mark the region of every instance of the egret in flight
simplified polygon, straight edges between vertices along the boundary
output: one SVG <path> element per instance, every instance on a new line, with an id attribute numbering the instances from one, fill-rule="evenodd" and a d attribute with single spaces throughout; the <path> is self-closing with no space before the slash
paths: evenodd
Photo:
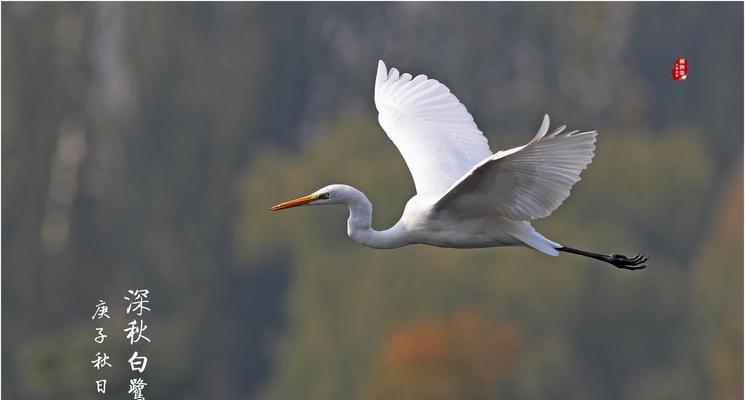
<path id="1" fill-rule="evenodd" d="M 273 206 L 273 211 L 304 205 L 344 204 L 349 210 L 347 233 L 354 241 L 373 248 L 388 249 L 414 244 L 423 244 L 453 248 L 477 248 L 507 246 L 524 246 L 552 256 L 565 252 L 589 257 L 609 263 L 619 268 L 632 270 L 644 268 L 648 258 L 639 254 L 630 258 L 617 254 L 606 255 L 572 248 L 547 239 L 531 226 L 530 220 L 547 217 L 568 197 L 572 186 L 580 179 L 580 173 L 593 159 L 597 132 L 566 131 L 563 125 L 549 133 L 549 116 L 545 115 L 538 132 L 528 144 L 493 154 L 485 137 L 476 125 L 471 115 L 445 85 L 424 75 L 400 74 L 396 68 L 387 69 L 383 61 L 379 61 L 375 85 L 374 99 L 380 124 L 402 155 L 414 180 L 417 193 L 407 203 L 399 221 L 389 229 L 379 232 L 371 228 L 372 204 L 363 193 L 351 186 L 339 184 L 329 185 L 309 195 Z"/>

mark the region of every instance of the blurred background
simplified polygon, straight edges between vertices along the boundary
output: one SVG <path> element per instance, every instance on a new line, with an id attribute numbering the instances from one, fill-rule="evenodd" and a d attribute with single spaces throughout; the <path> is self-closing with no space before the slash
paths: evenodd
<path id="1" fill-rule="evenodd" d="M 400 3 L 25 4 L 2 2 L 2 396 L 11 399 L 96 399 L 95 379 L 108 377 L 107 399 L 130 399 L 123 295 L 131 288 L 149 288 L 152 311 L 144 316 L 151 342 L 136 347 L 148 357 L 146 399 L 740 399 L 743 395 L 743 3 L 478 3 L 462 4 Z M 373 88 L 377 59 L 410 73 L 425 73 L 447 84 L 474 116 L 495 151 L 524 144 L 534 135 L 545 112 L 554 124 L 600 131 L 596 157 L 567 202 L 549 218 L 533 224 L 548 237 L 582 248 L 631 254 L 643 249 L 651 258 L 648 269 L 632 273 L 569 254 L 555 259 L 526 249 L 453 250 L 416 246 L 382 252 L 357 245 L 346 236 L 346 210 L 341 207 L 308 208 L 270 214 L 268 206 L 337 182 L 363 189 L 375 206 L 373 224 L 378 230 L 394 224 L 415 189 L 402 158 L 377 124 Z M 103 346 L 92 342 L 99 322 L 91 320 L 98 298 L 110 303 L 112 318 L 102 323 L 109 337 Z M 677 56 L 690 62 L 688 80 L 675 82 L 670 73 Z M 111 356 L 112 369 L 99 373 L 89 363 L 101 349 Z"/>

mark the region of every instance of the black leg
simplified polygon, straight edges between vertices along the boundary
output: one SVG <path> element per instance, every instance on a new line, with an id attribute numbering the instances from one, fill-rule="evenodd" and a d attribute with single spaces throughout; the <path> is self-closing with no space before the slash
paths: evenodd
<path id="1" fill-rule="evenodd" d="M 649 259 L 642 254 L 638 254 L 632 258 L 628 258 L 622 255 L 616 254 L 605 255 L 596 253 L 589 252 L 564 246 L 556 249 L 562 251 L 596 259 L 609 263 L 620 269 L 636 270 L 646 268 L 646 265 L 639 265 L 646 262 Z"/>

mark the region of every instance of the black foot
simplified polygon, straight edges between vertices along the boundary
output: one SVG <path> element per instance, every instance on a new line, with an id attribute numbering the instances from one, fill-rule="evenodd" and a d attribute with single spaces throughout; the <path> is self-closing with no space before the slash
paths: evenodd
<path id="1" fill-rule="evenodd" d="M 646 265 L 639 265 L 644 263 L 649 259 L 642 254 L 638 254 L 631 258 L 628 258 L 625 256 L 617 254 L 610 254 L 605 261 L 621 269 L 636 270 L 642 269 L 646 268 Z"/>

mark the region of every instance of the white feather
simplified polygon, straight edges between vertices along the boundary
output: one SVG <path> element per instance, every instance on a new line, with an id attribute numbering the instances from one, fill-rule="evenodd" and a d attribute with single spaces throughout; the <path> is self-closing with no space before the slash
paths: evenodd
<path id="1" fill-rule="evenodd" d="M 375 101 L 380 124 L 400 151 L 412 175 L 419 196 L 436 199 L 449 187 L 478 162 L 491 155 L 487 140 L 479 129 L 466 109 L 444 84 L 420 74 L 412 80 L 410 74 L 399 75 L 398 69 L 393 68 L 387 73 L 385 63 L 379 61 L 375 89 Z"/>
<path id="2" fill-rule="evenodd" d="M 563 126 L 546 136 L 549 125 L 549 118 L 546 114 L 537 135 L 527 145 L 499 152 L 485 159 L 476 165 L 450 188 L 435 205 L 436 209 L 448 209 L 464 215 L 498 215 L 519 221 L 547 217 L 569 196 L 571 187 L 580 179 L 580 173 L 591 161 L 594 155 L 597 131 L 579 133 L 575 131 L 563 134 Z"/>

